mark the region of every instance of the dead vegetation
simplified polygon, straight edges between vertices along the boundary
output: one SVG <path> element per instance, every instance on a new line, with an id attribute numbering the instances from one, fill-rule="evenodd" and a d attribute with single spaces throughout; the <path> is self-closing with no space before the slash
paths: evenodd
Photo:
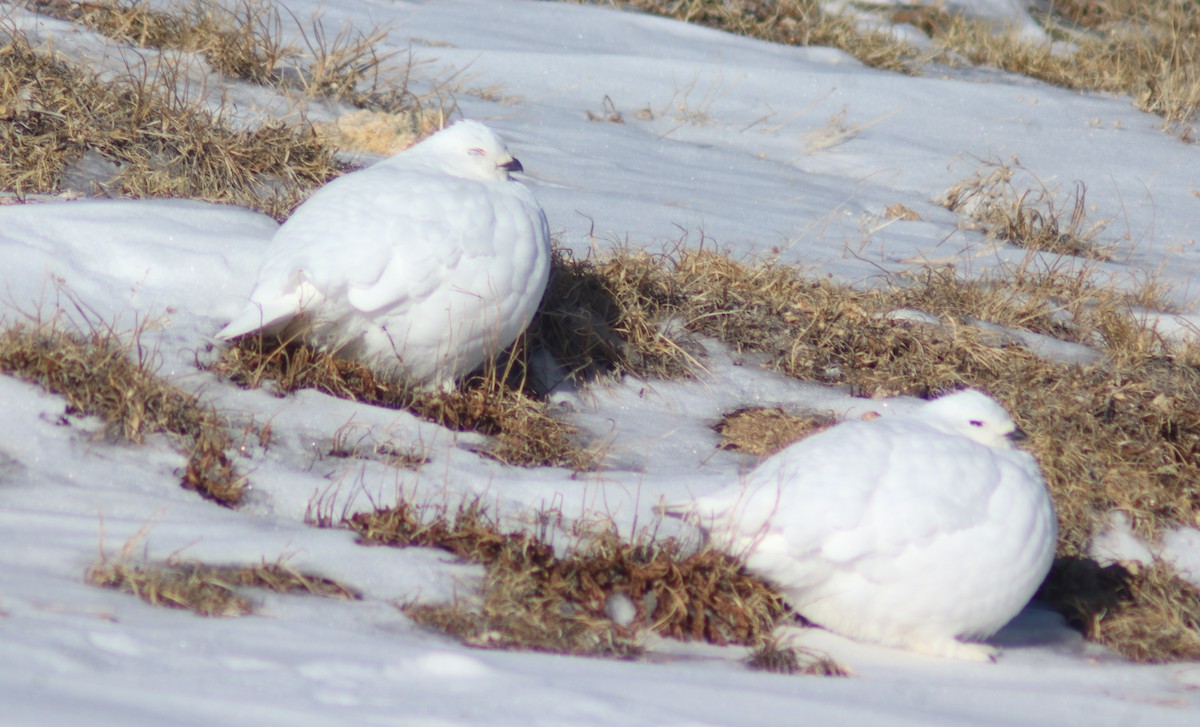
<path id="1" fill-rule="evenodd" d="M 782 599 L 756 578 L 747 573 L 736 559 L 718 550 L 686 548 L 675 540 L 642 539 L 629 543 L 610 529 L 578 534 L 578 544 L 567 554 L 559 557 L 543 539 L 525 532 L 503 532 L 478 502 L 463 504 L 452 517 L 440 507 L 426 512 L 404 501 L 393 507 L 354 515 L 344 522 L 367 544 L 397 547 L 422 546 L 439 548 L 486 567 L 484 582 L 477 600 L 463 599 L 448 605 L 406 605 L 405 612 L 415 620 L 480 648 L 522 648 L 574 654 L 631 657 L 640 652 L 637 632 L 646 629 L 677 639 L 702 640 L 715 643 L 762 643 L 785 615 Z M 627 599 L 634 613 L 628 623 L 618 624 L 607 613 L 613 598 Z"/>
<path id="2" fill-rule="evenodd" d="M 362 597 L 354 590 L 333 580 L 299 571 L 281 561 L 250 566 L 208 565 L 200 562 L 173 558 L 162 561 L 133 562 L 123 558 L 113 561 L 103 559 L 89 568 L 85 576 L 87 583 L 132 594 L 152 605 L 187 610 L 205 617 L 233 617 L 253 614 L 257 611 L 252 601 L 242 593 L 246 588 L 257 588 L 285 594 L 306 594 L 345 600 L 357 600 Z"/>
<path id="3" fill-rule="evenodd" d="M 1070 623 L 1091 639 L 1109 645 L 1135 661 L 1146 663 L 1200 660 L 1200 589 L 1178 577 L 1174 569 L 1160 560 L 1149 564 L 1114 564 L 1103 567 L 1088 559 L 1067 557 L 1058 559 L 1039 596 L 1056 605 Z"/>
<path id="4" fill-rule="evenodd" d="M 389 441 L 376 441 L 368 435 L 361 436 L 355 441 L 351 440 L 352 428 L 348 425 L 336 432 L 324 456 L 343 459 L 376 460 L 390 466 L 402 469 L 417 470 L 429 462 L 428 458 L 418 446 L 401 447 Z"/>
<path id="5" fill-rule="evenodd" d="M 420 389 L 395 380 L 376 377 L 367 365 L 295 343 L 251 334 L 224 348 L 211 370 L 242 387 L 256 388 L 269 381 L 280 396 L 299 389 L 314 389 L 340 398 L 396 409 L 403 409 L 450 429 L 475 431 L 493 437 L 494 445 L 481 453 L 507 464 L 523 466 L 559 466 L 582 470 L 592 467 L 596 454 L 577 444 L 572 427 L 551 417 L 543 403 L 524 391 L 515 368 L 521 355 L 520 346 L 507 357 L 505 370 L 489 366 L 452 391 Z"/>
<path id="6" fill-rule="evenodd" d="M 1086 186 L 1077 182 L 1064 203 L 1057 190 L 1050 190 L 1015 159 L 1007 163 L 985 162 L 975 174 L 946 191 L 938 201 L 944 206 L 965 216 L 991 236 L 1017 246 L 1058 255 L 1066 255 L 1108 261 L 1110 256 L 1096 241 L 1097 233 L 1104 227 L 1105 221 L 1087 222 Z M 1069 205 L 1069 215 L 1063 209 Z"/>
<path id="7" fill-rule="evenodd" d="M 349 27 L 331 33 L 317 16 L 305 22 L 289 15 L 301 48 L 285 42 L 280 6 L 265 0 L 244 0 L 231 4 L 194 0 L 162 10 L 145 2 L 79 3 L 66 0 L 42 0 L 31 4 L 37 11 L 74 21 L 130 44 L 172 52 L 137 55 L 123 73 L 96 73 L 49 51 L 32 48 L 24 34 L 7 28 L 0 37 L 0 187 L 17 195 L 63 193 L 115 197 L 180 197 L 241 205 L 284 219 L 313 189 L 345 171 L 333 156 L 338 147 L 374 153 L 393 153 L 444 126 L 453 110 L 453 99 L 436 91 L 421 97 L 410 90 L 409 75 L 415 63 L 412 57 L 378 50 L 389 30 L 378 27 L 365 34 Z M 198 54 L 225 77 L 244 79 L 290 94 L 348 103 L 361 109 L 329 124 L 311 125 L 301 115 L 298 121 L 265 120 L 250 128 L 232 124 L 191 87 L 187 60 L 179 53 Z"/>
<path id="8" fill-rule="evenodd" d="M 750 670 L 789 675 L 798 674 L 805 675 L 843 677 L 851 675 L 849 671 L 826 656 L 796 649 L 786 645 L 779 637 L 773 636 L 762 641 L 743 662 Z"/>
<path id="9" fill-rule="evenodd" d="M 1165 126 L 1190 141 L 1200 101 L 1200 17 L 1188 3 L 1171 0 L 1108 0 L 1101 2 L 1074 0 L 1052 3 L 1051 14 L 1039 18 L 1048 30 L 1048 40 L 1032 40 L 1004 27 L 965 17 L 937 5 L 885 4 L 856 4 L 857 11 L 876 13 L 878 29 L 868 29 L 851 16 L 823 12 L 817 0 L 621 0 L 589 0 L 640 10 L 763 40 L 799 46 L 826 46 L 841 49 L 869 66 L 917 75 L 934 63 L 960 67 L 965 63 L 995 67 L 1069 89 L 1122 93 L 1131 96 L 1140 109 L 1163 117 Z M 931 48 L 920 48 L 899 38 L 890 27 L 903 24 L 918 29 L 932 40 Z"/>
<path id="10" fill-rule="evenodd" d="M 603 4 L 613 4 L 772 42 L 801 46 L 828 46 L 844 50 L 869 66 L 908 73 L 915 72 L 922 55 L 916 48 L 897 40 L 883 28 L 873 31 L 860 29 L 853 18 L 823 12 L 816 0 L 778 0 L 771 2 L 752 0 L 602 0 Z"/>
<path id="11" fill-rule="evenodd" d="M 181 51 L 201 55 L 214 70 L 229 78 L 246 80 L 285 92 L 299 91 L 306 97 L 336 100 L 364 109 L 409 117 L 418 130 L 436 115 L 445 116 L 444 99 L 421 98 L 410 90 L 408 81 L 413 62 L 397 63 L 400 52 L 379 50 L 392 28 L 380 25 L 365 32 L 348 25 L 331 33 L 319 14 L 303 20 L 270 0 L 180 0 L 168 5 L 153 5 L 145 0 L 119 0 L 101 3 L 84 3 L 71 0 L 34 0 L 29 4 L 38 12 L 78 23 L 114 39 L 137 47 Z"/>
<path id="12" fill-rule="evenodd" d="M 116 441 L 142 442 L 149 434 L 166 434 L 186 453 L 187 463 L 181 476 L 181 486 L 229 508 L 238 504 L 245 494 L 245 479 L 236 470 L 226 454 L 232 443 L 218 415 L 195 397 L 153 374 L 154 354 L 140 346 L 140 329 L 123 337 L 110 327 L 94 326 L 86 332 L 60 320 L 31 320 L 4 324 L 0 331 L 0 371 L 31 382 L 67 400 L 66 415 L 95 415 L 104 420 L 107 435 Z"/>
<path id="13" fill-rule="evenodd" d="M 0 55 L 0 186 L 21 198 L 29 194 L 55 194 L 76 186 L 75 192 L 118 197 L 181 197 L 236 204 L 282 217 L 315 187 L 341 172 L 330 149 L 322 144 L 310 128 L 273 122 L 252 130 L 230 128 L 200 103 L 181 98 L 171 82 L 150 78 L 135 71 L 106 80 L 61 58 L 35 51 L 20 33 L 10 33 Z"/>
<path id="14" fill-rule="evenodd" d="M 678 375 L 694 366 L 686 342 L 689 335 L 712 336 L 737 350 L 763 353 L 782 371 L 802 379 L 849 386 L 863 396 L 932 395 L 969 385 L 987 390 L 1003 402 L 1028 433 L 1052 491 L 1061 521 L 1059 555 L 1087 558 L 1089 543 L 1109 511 L 1125 512 L 1139 535 L 1151 542 L 1170 528 L 1200 524 L 1200 375 L 1195 345 L 1174 345 L 1162 337 L 1137 312 L 1142 306 L 1166 307 L 1152 281 L 1127 293 L 1106 282 L 1087 259 L 1043 251 L 1043 242 L 1018 239 L 1020 235 L 1071 237 L 1090 251 L 1094 244 L 1077 198 L 1068 215 L 1048 197 L 1006 194 L 1008 181 L 993 188 L 977 187 L 976 216 L 992 235 L 1031 249 L 1021 263 L 969 278 L 950 266 L 930 267 L 892 278 L 886 286 L 864 291 L 804 277 L 797 269 L 769 261 L 738 262 L 716 250 L 681 245 L 658 254 L 625 250 L 586 264 L 588 285 L 598 291 L 599 309 L 589 308 L 590 296 L 580 296 L 574 318 L 584 328 L 600 320 L 601 342 L 614 330 L 627 350 L 609 360 L 644 376 Z M 1173 633 L 1180 644 L 1196 636 L 1188 627 L 1200 614 L 1200 602 L 1186 598 L 1152 598 L 1146 589 L 1132 591 L 1123 611 L 1148 628 L 1138 631 L 1105 627 L 1092 630 L 1095 638 L 1136 659 L 1161 648 L 1143 641 L 1151 634 Z M 1098 353 L 1093 363 L 1082 364 L 1042 355 L 1006 331 L 1031 333 L 1088 347 Z M 1178 593 L 1190 592 L 1176 575 L 1163 575 Z M 924 318 L 901 315 L 916 308 Z M 1100 615 L 1101 622 L 1116 616 L 1111 610 Z M 602 351 L 623 351 L 610 344 Z"/>
<path id="15" fill-rule="evenodd" d="M 779 408 L 747 407 L 726 414 L 714 428 L 721 437 L 720 447 L 763 457 L 776 453 L 787 446 L 834 424 L 835 420 L 827 415 L 799 416 L 790 414 Z"/>
<path id="16" fill-rule="evenodd" d="M 1048 42 L 1036 43 L 936 9 L 926 11 L 921 26 L 944 52 L 960 54 L 974 64 L 992 66 L 1066 88 L 1128 94 L 1139 109 L 1163 117 L 1165 126 L 1190 141 L 1200 102 L 1200 45 L 1195 41 L 1200 30 L 1200 19 L 1189 4 L 1167 0 L 1106 0 L 1100 3 L 1077 0 L 1053 3 L 1052 14 L 1043 18 L 1051 38 L 1062 42 L 1056 46 Z"/>

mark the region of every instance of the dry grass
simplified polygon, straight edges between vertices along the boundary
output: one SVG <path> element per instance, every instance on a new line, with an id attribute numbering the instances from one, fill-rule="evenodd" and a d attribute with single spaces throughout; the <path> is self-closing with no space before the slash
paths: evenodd
<path id="1" fill-rule="evenodd" d="M 379 461 L 390 466 L 403 469 L 416 470 L 429 462 L 428 458 L 418 446 L 400 448 L 388 441 L 376 441 L 368 434 L 360 435 L 356 440 L 352 441 L 353 428 L 348 425 L 343 427 L 336 433 L 326 451 L 325 456 L 343 459 L 355 459 Z"/>
<path id="2" fill-rule="evenodd" d="M 1093 561 L 1077 558 L 1059 558 L 1039 595 L 1056 606 L 1072 624 L 1090 639 L 1109 646 L 1138 662 L 1157 663 L 1200 660 L 1200 591 L 1192 584 L 1180 578 L 1173 568 L 1159 560 L 1144 567 L 1137 564 L 1099 566 Z"/>
<path id="3" fill-rule="evenodd" d="M 1188 3 L 1171 0 L 1104 0 L 1100 2 L 1069 1 L 1053 3 L 1057 17 L 1051 18 L 1051 33 L 1072 43 L 1071 53 L 1044 43 L 1033 43 L 962 18 L 932 10 L 927 12 L 922 27 L 943 50 L 966 57 L 971 63 L 996 67 L 1070 89 L 1130 94 L 1140 109 L 1163 117 L 1165 125 L 1190 141 L 1200 99 L 1200 46 L 1197 42 L 1200 18 Z M 943 55 L 938 60 L 954 62 L 952 57 Z"/>
<path id="4" fill-rule="evenodd" d="M 727 554 L 707 548 L 690 553 L 675 540 L 627 542 L 610 530 L 584 534 L 571 553 L 558 557 L 545 541 L 525 532 L 503 533 L 477 502 L 462 506 L 452 517 L 438 507 L 427 513 L 403 501 L 395 507 L 357 514 L 344 521 L 368 545 L 439 547 L 487 568 L 480 599 L 441 606 L 409 605 L 404 610 L 418 622 L 445 631 L 471 645 L 488 648 L 523 648 L 577 654 L 628 657 L 640 652 L 635 633 L 646 628 L 673 638 L 718 643 L 761 643 L 786 614 L 781 598 Z M 612 597 L 628 598 L 636 612 L 632 622 L 621 627 L 605 614 Z"/>
<path id="5" fill-rule="evenodd" d="M 886 288 L 862 291 L 803 277 L 798 270 L 769 261 L 741 263 L 713 250 L 678 248 L 659 255 L 625 251 L 589 264 L 612 300 L 623 301 L 622 315 L 649 335 L 626 338 L 625 345 L 672 353 L 649 373 L 688 368 L 681 346 L 670 347 L 659 340 L 675 329 L 715 337 L 737 349 L 766 353 L 779 369 L 799 378 L 849 386 L 866 397 L 905 394 L 929 396 L 964 386 L 982 387 L 1000 399 L 1029 434 L 1057 505 L 1061 526 L 1059 554 L 1083 558 L 1104 514 L 1116 509 L 1128 514 L 1138 534 L 1152 541 L 1169 528 L 1200 523 L 1200 372 L 1192 364 L 1200 355 L 1167 343 L 1135 316 L 1134 307 L 1157 299 L 1154 289 L 1123 292 L 1097 281 L 1089 263 L 1031 253 L 1023 264 L 983 277 L 965 280 L 952 268 L 928 268 L 892 281 Z M 970 323 L 976 319 L 1087 345 L 1104 354 L 1095 364 L 1081 365 L 1040 357 L 1013 337 L 999 336 Z M 1193 622 L 1200 610 L 1187 599 L 1153 600 L 1140 591 L 1127 608 L 1140 619 L 1178 626 Z M 1103 629 L 1105 643 L 1137 659 L 1156 649 L 1137 640 L 1147 635 Z M 913 307 L 935 315 L 938 323 L 917 322 L 893 313 Z M 1046 208 L 1047 226 L 1062 228 L 1056 208 Z M 1180 631 L 1175 638 L 1186 643 L 1190 632 Z"/>
<path id="6" fill-rule="evenodd" d="M 672 284 L 651 257 L 632 253 L 608 256 L 603 260 L 575 259 L 569 250 L 555 248 L 549 284 L 538 313 L 530 328 L 530 346 L 547 350 L 572 378 L 585 381 L 603 374 L 626 372 L 669 377 L 686 375 L 698 366 L 694 348 L 660 312 L 674 293 L 663 287 Z"/>
<path id="7" fill-rule="evenodd" d="M 714 428 L 721 437 L 720 447 L 762 457 L 776 453 L 787 446 L 834 424 L 835 420 L 830 416 L 796 416 L 777 408 L 747 407 L 726 414 Z"/>
<path id="8" fill-rule="evenodd" d="M 246 79 L 286 93 L 299 92 L 310 98 L 335 99 L 364 109 L 315 128 L 305 122 L 268 121 L 252 129 L 235 129 L 198 99 L 187 97 L 186 60 L 175 54 L 142 57 L 123 74 L 102 76 L 49 53 L 34 50 L 20 32 L 6 31 L 8 42 L 0 51 L 0 177 L 0 186 L 19 196 L 65 192 L 114 197 L 182 197 L 234 204 L 260 210 L 281 220 L 314 189 L 345 170 L 334 158 L 335 148 L 374 153 L 393 153 L 444 126 L 453 110 L 453 100 L 437 90 L 420 97 L 409 89 L 409 75 L 416 63 L 412 57 L 378 51 L 389 29 L 327 31 L 319 15 L 305 21 L 290 15 L 303 48 L 291 47 L 282 40 L 285 21 L 278 6 L 265 0 L 244 0 L 230 4 L 197 0 L 158 10 L 144 2 L 78 3 L 65 0 L 41 0 L 32 4 L 40 12 L 72 20 L 133 45 L 198 54 L 225 77 Z"/>
<path id="9" fill-rule="evenodd" d="M 950 210 L 965 215 L 992 237 L 1024 248 L 1060 255 L 1067 255 L 1107 261 L 1112 257 L 1095 241 L 1105 222 L 1087 222 L 1086 187 L 1077 181 L 1064 204 L 1058 190 L 1049 189 L 1015 159 L 1007 163 L 987 162 L 970 178 L 955 185 L 944 193 L 939 202 Z M 1063 213 L 1068 206 L 1070 214 Z"/>
<path id="10" fill-rule="evenodd" d="M 831 676 L 842 677 L 849 676 L 850 672 L 840 665 L 826 656 L 798 650 L 784 644 L 780 638 L 773 636 L 762 641 L 743 662 L 750 670 L 790 675 L 795 674 L 819 676 Z"/>
<path id="11" fill-rule="evenodd" d="M 34 383 L 67 400 L 67 414 L 94 415 L 104 419 L 107 433 L 113 439 L 138 443 L 151 433 L 168 434 L 187 454 L 188 459 L 180 485 L 229 508 L 238 504 L 244 496 L 245 480 L 236 471 L 226 454 L 232 443 L 216 413 L 192 396 L 153 374 L 153 353 L 142 348 L 137 330 L 124 339 L 110 328 L 96 327 L 83 332 L 58 321 L 31 321 L 5 324 L 0 330 L 0 371 Z"/>
<path id="12" fill-rule="evenodd" d="M 397 64 L 399 53 L 379 50 L 392 28 L 379 26 L 365 32 L 347 25 L 331 33 L 319 13 L 303 20 L 269 0 L 180 0 L 168 6 L 154 6 L 143 0 L 119 0 L 103 3 L 81 3 L 70 0 L 33 0 L 32 7 L 41 13 L 73 21 L 119 41 L 146 48 L 183 51 L 203 56 L 214 69 L 228 78 L 243 79 L 283 91 L 300 90 L 306 97 L 338 100 L 365 109 L 409 116 L 415 120 L 429 115 L 435 106 L 444 114 L 443 99 L 420 98 L 409 89 L 409 74 L 414 62 L 409 55 Z M 299 44 L 284 41 L 285 27 L 291 28 Z"/>
<path id="13" fill-rule="evenodd" d="M 64 178 L 83 179 L 77 192 L 124 197 L 183 197 L 236 204 L 257 209 L 281 218 L 315 187 L 341 172 L 329 150 L 309 128 L 276 123 L 249 130 L 232 130 L 199 103 L 182 99 L 169 77 L 153 77 L 135 70 L 106 80 L 63 59 L 35 51 L 20 33 L 10 33 L 0 53 L 0 186 L 18 194 L 57 193 L 65 189 Z M 170 67 L 159 71 L 169 76 Z"/>
<path id="14" fill-rule="evenodd" d="M 116 561 L 102 560 L 89 568 L 85 576 L 86 581 L 94 585 L 130 593 L 153 605 L 187 610 L 206 617 L 229 617 L 249 615 L 255 612 L 254 604 L 239 591 L 246 588 L 260 588 L 279 593 L 300 593 L 344 600 L 357 600 L 362 597 L 354 590 L 333 580 L 301 572 L 281 561 L 250 566 L 213 566 L 193 561 L 170 559 L 165 561 L 134 563 L 124 559 Z"/>
<path id="15" fill-rule="evenodd" d="M 823 13 L 815 0 L 626 0 L 605 2 L 778 43 L 803 46 L 818 45 L 839 48 L 871 67 L 916 74 L 931 63 L 989 65 L 1066 88 L 1129 94 L 1140 109 L 1162 116 L 1165 126 L 1191 141 L 1197 110 L 1200 106 L 1200 16 L 1189 3 L 1176 0 L 1101 0 L 1070 0 L 1052 3 L 1053 16 L 1046 18 L 1051 36 L 1070 41 L 1070 49 L 1047 42 L 1034 42 L 984 22 L 969 19 L 936 6 L 888 5 L 878 6 L 879 30 L 864 29 L 855 19 Z M 904 23 L 918 28 L 932 39 L 934 48 L 924 50 L 895 38 L 884 26 Z"/>
<path id="16" fill-rule="evenodd" d="M 889 32 L 864 30 L 852 19 L 822 12 L 816 0 L 775 0 L 768 2 L 757 0 L 625 0 L 618 2 L 604 0 L 602 4 L 613 4 L 776 43 L 801 46 L 828 46 L 843 50 L 870 66 L 891 71 L 914 72 L 919 66 L 921 55 L 917 49 L 892 37 Z"/>
<path id="17" fill-rule="evenodd" d="M 376 377 L 367 365 L 297 344 L 250 335 L 223 349 L 212 371 L 245 388 L 257 388 L 269 380 L 281 396 L 299 389 L 314 389 L 340 398 L 391 408 L 408 410 L 420 417 L 452 429 L 476 431 L 494 437 L 494 445 L 482 453 L 506 464 L 525 466 L 561 466 L 579 470 L 591 468 L 596 455 L 577 444 L 572 428 L 548 415 L 545 405 L 524 392 L 516 373 L 518 352 L 507 358 L 508 368 L 502 371 L 489 366 L 453 391 L 429 390 L 412 387 L 398 381 Z"/>

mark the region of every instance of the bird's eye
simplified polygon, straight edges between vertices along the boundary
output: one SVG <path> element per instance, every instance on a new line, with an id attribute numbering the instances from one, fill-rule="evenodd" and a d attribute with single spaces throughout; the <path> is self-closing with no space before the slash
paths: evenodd
<path id="1" fill-rule="evenodd" d="M 984 422 L 980 420 L 969 420 L 969 424 L 974 427 L 984 427 Z"/>
<path id="2" fill-rule="evenodd" d="M 468 154 L 472 156 L 485 156 L 486 152 L 481 148 L 472 148 L 468 150 Z"/>

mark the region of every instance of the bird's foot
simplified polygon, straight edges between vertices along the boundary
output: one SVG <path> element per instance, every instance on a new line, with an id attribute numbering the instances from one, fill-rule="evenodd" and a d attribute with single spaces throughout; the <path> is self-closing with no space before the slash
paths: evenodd
<path id="1" fill-rule="evenodd" d="M 966 643 L 953 638 L 928 640 L 910 642 L 904 646 L 915 652 L 930 656 L 982 663 L 994 663 L 997 659 L 1000 650 L 986 644 L 978 643 Z"/>

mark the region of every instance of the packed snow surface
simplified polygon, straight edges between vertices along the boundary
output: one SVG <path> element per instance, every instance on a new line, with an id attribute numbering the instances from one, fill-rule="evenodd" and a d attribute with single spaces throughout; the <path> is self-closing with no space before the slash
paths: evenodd
<path id="1" fill-rule="evenodd" d="M 402 413 L 352 404 L 309 391 L 280 398 L 268 390 L 240 391 L 196 367 L 213 357 L 214 334 L 240 311 L 277 224 L 254 212 L 187 201 L 48 201 L 0 207 L 0 271 L 8 321 L 55 314 L 142 333 L 143 350 L 173 382 L 195 392 L 248 434 L 237 463 L 253 484 L 249 503 L 231 512 L 178 487 L 183 456 L 161 437 L 139 445 L 108 442 L 97 420 L 66 413 L 63 398 L 0 376 L 0 721 L 7 725 L 573 725 L 871 724 L 886 725 L 1194 725 L 1200 716 L 1200 664 L 1136 666 L 1090 644 L 1035 602 L 991 640 L 1003 650 L 997 664 L 965 664 L 855 643 L 822 631 L 807 634 L 808 646 L 827 650 L 856 673 L 846 680 L 749 673 L 738 661 L 744 650 L 648 640 L 649 655 L 638 663 L 474 650 L 416 628 L 394 604 L 444 601 L 475 587 L 480 570 L 438 552 L 361 547 L 347 531 L 312 529 L 303 520 L 313 502 L 340 514 L 409 499 L 453 503 L 478 495 L 517 528 L 537 509 L 561 510 L 564 521 L 607 516 L 624 535 L 653 522 L 655 504 L 706 495 L 736 482 L 755 462 L 715 446 L 711 425 L 723 412 L 745 405 L 777 405 L 849 416 L 912 410 L 913 400 L 862 401 L 841 390 L 782 379 L 707 341 L 706 375 L 692 381 L 623 381 L 553 394 L 554 410 L 607 448 L 603 468 L 587 473 L 508 467 L 476 455 L 482 436 L 451 432 Z M 922 262 L 947 262 L 970 274 L 1022 260 L 1027 253 L 985 240 L 931 200 L 988 161 L 1018 160 L 1047 186 L 1086 184 L 1089 216 L 1112 220 L 1101 234 L 1114 256 L 1096 269 L 1122 285 L 1155 275 L 1172 287 L 1182 313 L 1172 318 L 1182 336 L 1196 313 L 1190 282 L 1200 271 L 1197 146 L 1181 143 L 1123 97 L 1071 92 L 988 69 L 932 69 L 917 78 L 872 70 L 835 49 L 782 47 L 610 7 L 512 0 L 350 1 L 323 6 L 326 28 L 389 26 L 388 47 L 414 53 L 418 90 L 452 79 L 462 114 L 485 122 L 507 141 L 561 244 L 581 254 L 625 244 L 655 250 L 666 244 L 718 247 L 737 257 L 771 255 L 819 275 L 869 286 Z M 248 564 L 279 560 L 341 580 L 364 592 L 360 603 L 257 594 L 262 615 L 210 620 L 83 584 L 90 563 L 121 555 Z M 138 57 L 91 33 L 10 5 L 3 11 L 33 38 L 107 69 Z M 429 458 L 417 471 L 326 456 L 334 439 L 391 443 Z M 237 84 L 208 90 L 231 119 L 250 123 L 262 110 L 287 108 L 267 91 Z M 1181 563 L 1198 563 L 1195 535 L 1185 530 L 1154 546 Z M 298 18 L 317 11 L 317 2 L 286 1 Z M 889 219 L 884 210 L 900 203 L 920 219 Z M 688 533 L 687 526 L 668 520 L 659 534 Z M 269 423 L 272 435 L 264 447 L 255 431 Z"/>

